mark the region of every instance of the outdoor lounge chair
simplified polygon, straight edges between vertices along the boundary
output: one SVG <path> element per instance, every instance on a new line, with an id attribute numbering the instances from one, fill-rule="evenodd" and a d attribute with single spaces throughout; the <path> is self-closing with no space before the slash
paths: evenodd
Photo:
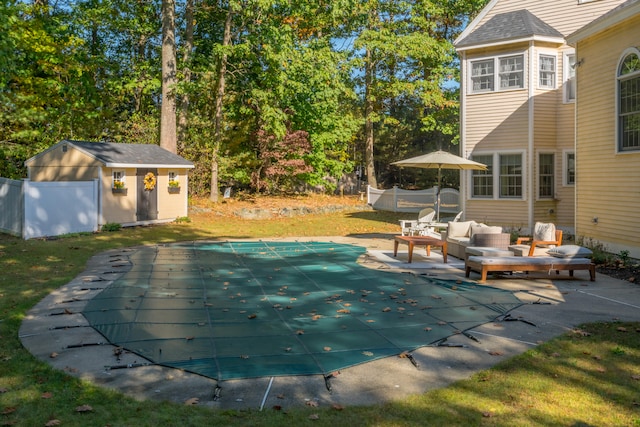
<path id="1" fill-rule="evenodd" d="M 534 227 L 534 232 L 532 237 L 522 237 L 518 238 L 515 245 L 509 246 L 509 250 L 513 251 L 516 255 L 523 256 L 543 256 L 547 255 L 547 251 L 551 248 L 562 245 L 563 231 L 556 229 L 554 224 L 550 223 L 543 223 L 537 222 Z M 530 244 L 522 244 L 526 242 Z"/>
<path id="2" fill-rule="evenodd" d="M 433 227 L 430 227 L 428 224 L 433 222 L 436 212 L 433 208 L 425 208 L 419 212 L 417 220 L 400 220 L 402 235 L 430 235 L 426 233 L 433 233 L 434 231 Z"/>

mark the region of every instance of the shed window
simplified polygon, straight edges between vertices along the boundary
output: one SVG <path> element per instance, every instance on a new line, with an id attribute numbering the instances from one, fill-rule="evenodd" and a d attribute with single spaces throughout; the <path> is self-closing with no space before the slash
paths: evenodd
<path id="1" fill-rule="evenodd" d="M 118 189 L 122 189 L 125 188 L 125 175 L 124 171 L 113 171 L 112 188 Z"/>
<path id="2" fill-rule="evenodd" d="M 618 69 L 618 147 L 619 151 L 636 151 L 640 150 L 640 58 L 637 50 L 633 48 L 633 52 L 629 52 L 622 60 Z"/>

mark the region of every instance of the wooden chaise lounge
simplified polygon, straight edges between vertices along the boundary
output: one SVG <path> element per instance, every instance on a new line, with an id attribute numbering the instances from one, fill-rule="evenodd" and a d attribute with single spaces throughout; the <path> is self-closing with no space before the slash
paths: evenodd
<path id="1" fill-rule="evenodd" d="M 487 277 L 487 273 L 497 271 L 504 272 L 525 271 L 551 271 L 568 270 L 570 275 L 573 276 L 573 270 L 588 270 L 590 275 L 590 280 L 595 282 L 595 266 L 589 258 L 559 258 L 547 256 L 545 257 L 525 257 L 515 256 L 499 257 L 469 256 L 465 262 L 465 276 L 469 278 L 471 270 L 480 272 L 481 276 L 480 282 L 485 282 Z"/>

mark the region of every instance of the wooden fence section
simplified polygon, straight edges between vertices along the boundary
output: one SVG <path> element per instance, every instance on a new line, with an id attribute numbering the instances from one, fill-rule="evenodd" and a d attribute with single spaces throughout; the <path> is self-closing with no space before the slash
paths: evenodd
<path id="1" fill-rule="evenodd" d="M 385 190 L 381 190 L 375 189 L 369 186 L 367 190 L 367 201 L 374 209 L 397 212 L 407 212 L 416 213 L 425 208 L 436 208 L 437 194 L 437 186 L 426 190 L 403 190 L 395 186 L 391 189 Z M 442 188 L 440 195 L 440 212 L 454 214 L 460 212 L 459 191 L 451 188 Z"/>

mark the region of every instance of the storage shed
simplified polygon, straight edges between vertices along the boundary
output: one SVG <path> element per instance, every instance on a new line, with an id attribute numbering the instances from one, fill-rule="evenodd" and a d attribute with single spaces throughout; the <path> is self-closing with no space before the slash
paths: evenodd
<path id="1" fill-rule="evenodd" d="M 97 218 L 99 227 L 107 223 L 117 223 L 123 226 L 141 225 L 173 221 L 177 218 L 187 216 L 188 200 L 187 196 L 188 180 L 188 171 L 194 167 L 193 163 L 156 145 L 143 144 L 110 143 L 63 140 L 26 161 L 29 180 L 33 182 L 90 181 L 97 182 L 98 208 Z M 63 206 L 66 210 L 73 207 Z"/>

